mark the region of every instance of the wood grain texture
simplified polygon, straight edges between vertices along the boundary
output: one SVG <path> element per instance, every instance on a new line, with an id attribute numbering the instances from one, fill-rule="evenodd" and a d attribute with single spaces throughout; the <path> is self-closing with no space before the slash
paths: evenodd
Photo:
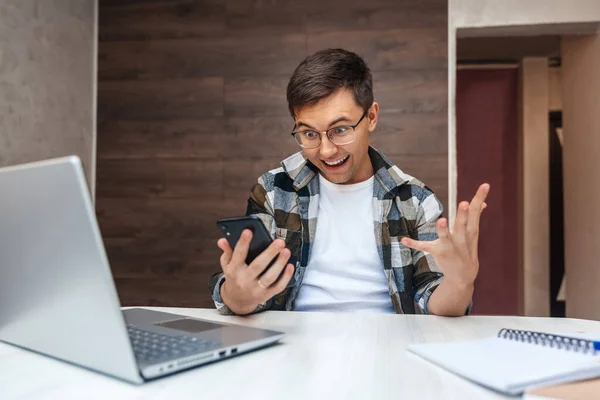
<path id="1" fill-rule="evenodd" d="M 99 22 L 102 28 L 99 32 L 99 38 L 101 42 L 114 41 L 144 41 L 158 39 L 171 39 L 193 37 L 220 37 L 226 33 L 226 16 L 224 0 L 197 0 L 143 1 L 138 2 L 114 0 L 99 0 Z"/>
<path id="2" fill-rule="evenodd" d="M 97 201 L 97 213 L 101 221 L 100 227 L 105 237 L 150 237 L 157 238 L 161 237 L 167 240 L 189 239 L 202 237 L 204 232 L 213 230 L 216 222 L 219 218 L 226 217 L 228 213 L 243 214 L 245 210 L 245 204 L 216 200 L 210 197 L 206 200 L 183 198 L 114 198 L 100 197 Z"/>
<path id="3" fill-rule="evenodd" d="M 378 122 L 376 130 L 371 134 L 370 143 L 375 147 L 385 152 L 386 155 L 410 154 L 434 154 L 445 155 L 447 152 L 447 142 L 439 139 L 447 133 L 447 114 L 442 112 L 422 113 L 385 113 L 382 109 Z"/>
<path id="4" fill-rule="evenodd" d="M 219 270 L 215 223 L 219 217 L 244 215 L 249 191 L 261 174 L 280 165 L 280 161 L 300 149 L 290 135 L 294 123 L 287 109 L 286 88 L 292 72 L 306 55 L 318 49 L 335 46 L 357 51 L 364 57 L 373 72 L 375 96 L 381 107 L 380 121 L 371 141 L 404 170 L 428 184 L 447 205 L 447 2 L 443 0 L 306 1 L 284 0 L 100 0 L 98 114 L 98 184 L 97 213 L 123 304 L 145 304 L 213 306 L 205 280 Z"/>
<path id="5" fill-rule="evenodd" d="M 282 160 L 288 156 L 300 150 L 295 140 L 291 135 L 293 128 L 293 121 L 289 115 L 285 116 L 257 116 L 235 117 L 227 118 L 226 124 L 229 134 L 235 136 L 235 145 L 230 148 L 227 158 L 244 159 L 254 159 L 272 161 L 272 157 Z"/>
<path id="6" fill-rule="evenodd" d="M 225 114 L 228 116 L 282 116 L 289 115 L 286 98 L 286 88 L 289 80 L 289 76 L 256 77 L 245 77 L 228 78 L 225 82 L 224 99 Z"/>
<path id="7" fill-rule="evenodd" d="M 170 40 L 157 40 L 137 42 L 108 42 L 99 44 L 99 77 L 106 80 L 125 79 L 158 79 L 180 77 L 197 77 L 255 75 L 263 76 L 280 75 L 290 76 L 296 66 L 306 55 L 306 36 L 299 34 L 279 36 L 246 36 L 234 37 L 230 36 L 213 38 Z"/>
<path id="8" fill-rule="evenodd" d="M 374 93 L 376 101 L 380 104 L 380 113 L 384 114 L 391 113 L 405 113 L 409 114 L 420 113 L 438 113 L 447 111 L 447 99 L 443 98 L 447 91 L 447 72 L 444 68 L 435 70 L 405 71 L 387 71 L 374 73 Z"/>
<path id="9" fill-rule="evenodd" d="M 218 267 L 219 250 L 215 245 L 218 233 L 216 226 L 211 234 L 207 232 L 205 236 L 194 239 L 184 239 L 176 241 L 166 241 L 161 238 L 106 238 L 106 245 L 112 266 L 117 270 L 115 278 L 122 281 L 140 279 L 146 282 L 164 280 L 183 280 L 190 278 L 196 280 L 205 279 L 201 286 L 205 285 L 213 269 Z"/>
<path id="10" fill-rule="evenodd" d="M 223 118 L 209 118 L 187 119 L 180 118 L 157 120 L 152 119 L 138 120 L 106 119 L 99 127 L 100 137 L 98 144 L 98 156 L 100 164 L 106 159 L 145 159 L 184 158 L 219 159 L 229 156 L 232 149 L 236 148 L 236 138 L 223 123 Z"/>
<path id="11" fill-rule="evenodd" d="M 233 35 L 262 34 L 275 36 L 290 33 L 306 33 L 307 9 L 311 8 L 312 4 L 294 0 L 278 0 L 274 1 L 254 0 L 226 0 L 226 16 L 228 32 Z"/>
<path id="12" fill-rule="evenodd" d="M 119 198 L 182 198 L 188 199 L 197 198 L 223 198 L 223 161 L 217 160 L 192 159 L 184 159 L 156 160 L 151 159 L 143 160 L 116 159 L 103 162 L 104 167 L 97 175 L 99 187 L 98 196 L 102 197 Z"/>
<path id="13" fill-rule="evenodd" d="M 448 2 L 444 0 L 423 0 L 419 1 L 405 0 L 373 0 L 366 2 L 361 1 L 330 0 L 319 2 L 314 2 L 311 7 L 305 7 L 307 32 L 342 32 L 366 30 L 374 30 L 387 31 L 401 28 L 405 29 L 426 28 L 440 28 L 447 25 L 447 14 Z"/>
<path id="14" fill-rule="evenodd" d="M 445 70 L 447 63 L 447 30 L 435 25 L 433 28 L 411 29 L 392 29 L 384 31 L 370 30 L 334 31 L 308 34 L 308 49 L 309 53 L 328 47 L 342 47 L 355 52 L 363 57 L 373 71 L 396 71 L 404 69 L 425 69 L 436 68 Z"/>
<path id="15" fill-rule="evenodd" d="M 209 78 L 179 79 L 152 81 L 133 80 L 129 81 L 102 81 L 98 88 L 98 121 L 100 125 L 107 120 L 140 120 L 153 119 L 194 118 L 217 116 L 223 115 L 223 77 L 211 77 Z"/>

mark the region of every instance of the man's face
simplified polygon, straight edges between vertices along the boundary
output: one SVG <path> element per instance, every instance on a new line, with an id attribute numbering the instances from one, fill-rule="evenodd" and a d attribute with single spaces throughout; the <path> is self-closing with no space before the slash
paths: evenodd
<path id="1" fill-rule="evenodd" d="M 373 169 L 368 155 L 369 141 L 369 133 L 375 129 L 378 113 L 378 104 L 374 102 L 365 117 L 354 130 L 355 139 L 352 143 L 343 145 L 335 145 L 325 134 L 321 135 L 321 142 L 319 147 L 313 148 L 303 148 L 304 153 L 310 162 L 314 164 L 328 181 L 338 184 L 351 184 L 365 181 L 373 175 Z M 342 89 L 313 105 L 300 108 L 296 113 L 296 131 L 314 130 L 321 132 L 340 126 L 355 125 L 364 113 L 362 108 L 356 103 L 350 90 Z"/>

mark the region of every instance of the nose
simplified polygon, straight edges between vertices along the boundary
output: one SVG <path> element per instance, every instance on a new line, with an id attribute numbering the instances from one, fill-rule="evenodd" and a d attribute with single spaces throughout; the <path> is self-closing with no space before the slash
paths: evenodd
<path id="1" fill-rule="evenodd" d="M 338 147 L 326 136 L 328 135 L 322 135 L 321 138 L 320 151 L 320 155 L 321 159 L 328 159 L 337 153 L 338 149 Z"/>

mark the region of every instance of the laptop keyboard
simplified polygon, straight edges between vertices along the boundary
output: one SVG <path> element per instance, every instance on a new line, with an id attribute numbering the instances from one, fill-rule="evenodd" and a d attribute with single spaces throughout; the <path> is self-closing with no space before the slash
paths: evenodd
<path id="1" fill-rule="evenodd" d="M 136 357 L 139 362 L 152 363 L 172 359 L 184 357 L 188 355 L 200 353 L 213 350 L 218 348 L 222 345 L 216 341 L 205 340 L 194 337 L 182 336 L 173 336 L 158 334 L 129 326 L 128 331 Z"/>

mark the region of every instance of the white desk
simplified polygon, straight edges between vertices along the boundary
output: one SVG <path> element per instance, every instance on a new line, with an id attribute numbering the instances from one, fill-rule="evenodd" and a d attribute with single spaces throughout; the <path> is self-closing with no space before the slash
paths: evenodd
<path id="1" fill-rule="evenodd" d="M 92 372 L 0 343 L 0 399 L 159 399 L 262 399 L 300 399 L 305 400 L 328 399 L 498 399 L 503 397 L 459 378 L 406 352 L 405 347 L 412 342 L 443 341 L 494 336 L 501 327 L 537 330 L 571 331 L 578 330 L 600 334 L 600 322 L 568 319 L 508 317 L 471 317 L 451 318 L 417 315 L 346 314 L 278 312 L 266 312 L 246 318 L 220 316 L 214 309 L 172 309 L 152 308 L 196 317 L 268 328 L 288 332 L 281 344 L 232 359 L 187 371 L 140 386 L 135 386 Z"/>

